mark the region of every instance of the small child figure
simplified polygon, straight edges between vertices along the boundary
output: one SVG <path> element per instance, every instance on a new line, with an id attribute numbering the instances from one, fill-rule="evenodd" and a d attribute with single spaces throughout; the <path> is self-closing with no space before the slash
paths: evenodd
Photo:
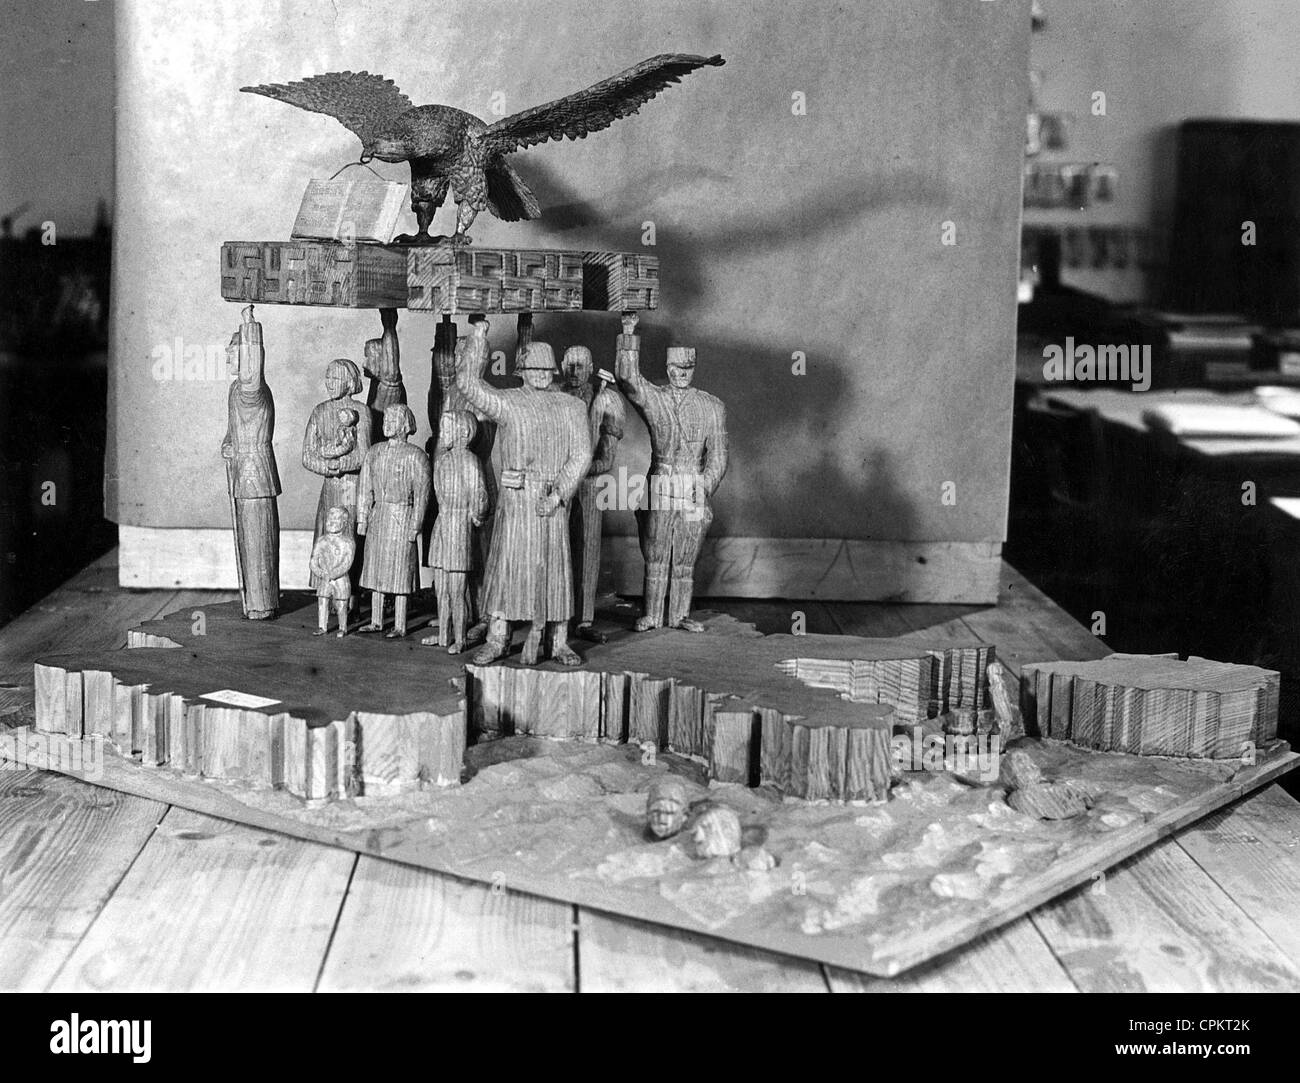
<path id="1" fill-rule="evenodd" d="M 339 434 L 337 440 L 332 444 L 327 444 L 323 446 L 320 453 L 323 457 L 332 459 L 343 457 L 350 454 L 357 447 L 357 433 L 358 411 L 344 406 L 337 411 L 336 416 L 338 423 Z"/>
<path id="2" fill-rule="evenodd" d="M 442 417 L 440 449 L 433 468 L 433 486 L 438 509 L 429 551 L 429 564 L 433 570 L 439 621 L 438 644 L 454 655 L 464 650 L 469 600 L 468 581 L 475 548 L 475 530 L 481 526 L 488 509 L 488 497 L 480 459 L 467 449 L 477 431 L 476 419 L 468 411 L 450 411 Z M 422 642 L 432 645 L 431 635 Z"/>
<path id="3" fill-rule="evenodd" d="M 351 582 L 349 573 L 355 557 L 356 545 L 350 526 L 350 516 L 346 507 L 332 506 L 326 514 L 325 530 L 313 546 L 310 562 L 310 571 L 317 577 L 318 617 L 318 629 L 313 635 L 325 635 L 328 630 L 330 599 L 334 600 L 338 626 L 337 636 L 341 638 L 346 635 L 351 594 Z"/>

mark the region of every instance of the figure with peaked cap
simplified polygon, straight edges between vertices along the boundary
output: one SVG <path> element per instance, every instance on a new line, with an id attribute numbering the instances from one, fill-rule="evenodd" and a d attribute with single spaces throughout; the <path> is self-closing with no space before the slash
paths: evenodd
<path id="1" fill-rule="evenodd" d="M 719 399 L 692 386 L 696 365 L 696 351 L 689 347 L 669 347 L 667 359 L 668 386 L 653 385 L 639 372 L 639 343 L 635 314 L 624 314 L 616 362 L 618 385 L 646 423 L 652 447 L 648 489 L 649 507 L 639 518 L 645 565 L 645 610 L 634 626 L 640 632 L 665 624 L 664 605 L 667 594 L 667 626 L 702 632 L 704 626 L 689 617 L 695 563 L 712 519 L 710 501 L 727 468 L 727 440 L 724 406 Z"/>
<path id="2" fill-rule="evenodd" d="M 488 640 L 473 658 L 481 666 L 506 655 L 513 621 L 530 625 L 520 660 L 534 665 L 541 655 L 544 632 L 549 628 L 552 659 L 566 665 L 581 665 L 581 660 L 567 643 L 568 624 L 573 612 L 573 584 L 567 510 L 576 488 L 590 466 L 591 448 L 586 410 L 579 399 L 552 391 L 556 363 L 549 344 L 532 342 L 522 354 L 518 368 L 525 386 L 515 389 L 495 389 L 482 380 L 489 358 L 486 319 L 471 323 L 471 336 L 457 349 L 457 382 L 469 404 L 497 423 L 502 467 L 493 535 L 485 575 L 484 607 L 489 619 Z"/>

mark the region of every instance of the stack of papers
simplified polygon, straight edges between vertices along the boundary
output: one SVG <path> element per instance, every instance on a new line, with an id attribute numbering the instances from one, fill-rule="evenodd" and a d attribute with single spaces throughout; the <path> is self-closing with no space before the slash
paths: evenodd
<path id="1" fill-rule="evenodd" d="M 1300 422 L 1262 406 L 1206 403 L 1180 403 L 1160 405 L 1143 411 L 1143 419 L 1149 428 L 1165 430 L 1178 436 L 1192 438 L 1284 438 L 1300 436 Z"/>

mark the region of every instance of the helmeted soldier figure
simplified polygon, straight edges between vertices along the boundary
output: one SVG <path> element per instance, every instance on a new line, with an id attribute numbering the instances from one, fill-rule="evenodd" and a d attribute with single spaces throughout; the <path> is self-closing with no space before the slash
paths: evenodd
<path id="1" fill-rule="evenodd" d="M 482 373 L 488 362 L 485 320 L 471 324 L 472 336 L 457 350 L 457 384 L 469 405 L 496 423 L 502 465 L 497 513 L 485 575 L 484 608 L 490 621 L 486 643 L 474 656 L 475 665 L 484 665 L 504 656 L 509 646 L 511 623 L 520 622 L 530 625 L 520 660 L 534 665 L 541 657 L 543 631 L 549 628 L 552 659 L 566 665 L 579 665 L 582 659 L 567 644 L 568 623 L 573 611 L 573 588 L 568 526 L 570 499 L 591 464 L 591 449 L 586 411 L 578 400 L 550 389 L 556 372 L 553 352 L 547 343 L 531 343 L 516 364 L 525 386 L 517 389 L 496 389 L 484 382 Z"/>

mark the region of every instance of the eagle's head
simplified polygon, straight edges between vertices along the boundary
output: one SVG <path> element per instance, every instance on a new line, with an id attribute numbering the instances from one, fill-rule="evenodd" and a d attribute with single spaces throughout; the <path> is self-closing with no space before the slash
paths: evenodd
<path id="1" fill-rule="evenodd" d="M 368 140 L 363 143 L 362 162 L 375 158 L 388 163 L 397 163 L 409 160 L 413 155 L 414 145 L 409 120 L 404 112 L 395 117 L 389 117 L 384 123 L 375 126 Z"/>
<path id="2" fill-rule="evenodd" d="M 363 163 L 375 158 L 385 162 L 394 163 L 406 161 L 411 156 L 406 142 L 400 138 L 390 136 L 380 135 L 374 138 L 363 147 L 361 159 Z"/>

